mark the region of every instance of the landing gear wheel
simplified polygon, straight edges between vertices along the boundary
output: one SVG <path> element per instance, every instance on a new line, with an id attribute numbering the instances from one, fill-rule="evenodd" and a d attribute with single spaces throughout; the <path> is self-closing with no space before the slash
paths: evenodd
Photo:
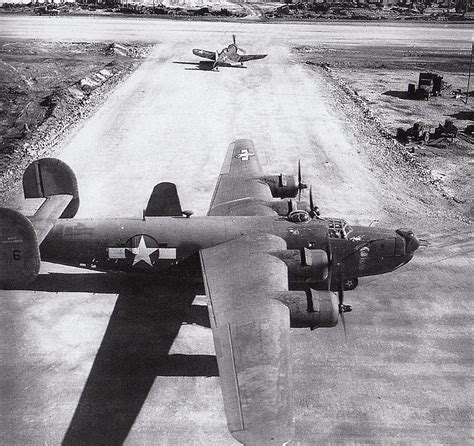
<path id="1" fill-rule="evenodd" d="M 345 279 L 343 282 L 343 289 L 347 291 L 348 290 L 352 290 L 356 288 L 358 284 L 358 280 L 357 278 L 353 278 L 351 279 Z"/>

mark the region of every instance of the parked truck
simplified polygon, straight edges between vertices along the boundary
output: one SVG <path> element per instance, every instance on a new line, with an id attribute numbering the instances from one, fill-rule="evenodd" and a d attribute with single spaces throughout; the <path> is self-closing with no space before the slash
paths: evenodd
<path id="1" fill-rule="evenodd" d="M 417 99 L 424 99 L 428 100 L 430 96 L 436 96 L 441 95 L 441 91 L 443 86 L 443 77 L 435 73 L 427 72 L 423 73 L 420 73 L 419 76 L 418 86 L 412 83 L 408 84 L 408 91 L 409 95 Z"/>

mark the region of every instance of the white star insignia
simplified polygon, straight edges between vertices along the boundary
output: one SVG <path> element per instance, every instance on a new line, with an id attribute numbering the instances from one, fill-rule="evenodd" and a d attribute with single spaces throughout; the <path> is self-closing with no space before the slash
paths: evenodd
<path id="1" fill-rule="evenodd" d="M 132 248 L 125 248 L 130 252 L 135 255 L 132 266 L 133 266 L 142 261 L 152 266 L 152 262 L 150 256 L 153 253 L 159 249 L 157 248 L 149 248 L 147 247 L 143 236 L 141 236 L 140 241 L 138 247 Z"/>

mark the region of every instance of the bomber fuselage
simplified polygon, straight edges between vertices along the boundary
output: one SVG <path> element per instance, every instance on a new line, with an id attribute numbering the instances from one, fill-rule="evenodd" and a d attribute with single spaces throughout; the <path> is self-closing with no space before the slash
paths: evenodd
<path id="1" fill-rule="evenodd" d="M 334 231 L 333 219 L 315 219 L 305 222 L 290 222 L 287 218 L 261 217 L 147 217 L 143 219 L 59 219 L 41 246 L 41 258 L 46 261 L 101 270 L 116 270 L 142 272 L 151 272 L 167 269 L 197 257 L 199 250 L 224 243 L 248 235 L 258 233 L 268 233 L 284 238 L 289 250 L 323 249 L 329 252 L 332 261 L 341 263 L 343 279 L 386 273 L 408 262 L 417 246 L 413 249 L 407 238 L 392 230 L 370 227 L 350 227 L 342 220 L 336 220 L 346 225 L 344 230 Z"/>

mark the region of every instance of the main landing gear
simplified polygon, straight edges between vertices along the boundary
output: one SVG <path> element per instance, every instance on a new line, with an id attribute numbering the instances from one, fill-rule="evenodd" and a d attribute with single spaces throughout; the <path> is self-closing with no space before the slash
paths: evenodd
<path id="1" fill-rule="evenodd" d="M 343 280 L 343 289 L 346 291 L 350 290 L 354 290 L 357 287 L 358 283 L 358 278 L 350 278 L 352 279 L 347 279 Z"/>

